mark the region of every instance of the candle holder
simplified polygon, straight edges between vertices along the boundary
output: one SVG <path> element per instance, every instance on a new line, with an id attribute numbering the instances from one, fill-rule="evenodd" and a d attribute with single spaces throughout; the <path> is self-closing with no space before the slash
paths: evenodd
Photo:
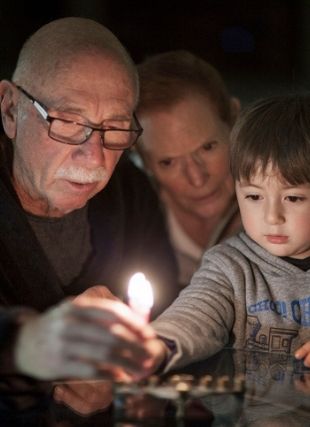
<path id="1" fill-rule="evenodd" d="M 125 424 L 118 424 L 119 427 L 138 420 L 148 420 L 148 426 L 152 426 L 152 420 L 165 419 L 173 419 L 178 427 L 182 425 L 184 419 L 191 417 L 190 411 L 191 403 L 199 401 L 205 404 L 205 417 L 208 412 L 208 403 L 212 402 L 212 404 L 225 401 L 225 406 L 232 412 L 236 412 L 240 406 L 242 401 L 245 388 L 245 378 L 243 374 L 239 374 L 232 378 L 226 375 L 214 376 L 209 374 L 198 377 L 188 374 L 174 374 L 169 376 L 161 377 L 153 375 L 146 379 L 137 383 L 127 383 L 117 382 L 114 386 L 114 395 L 115 419 L 121 421 Z M 154 420 L 154 426 L 158 425 Z"/>

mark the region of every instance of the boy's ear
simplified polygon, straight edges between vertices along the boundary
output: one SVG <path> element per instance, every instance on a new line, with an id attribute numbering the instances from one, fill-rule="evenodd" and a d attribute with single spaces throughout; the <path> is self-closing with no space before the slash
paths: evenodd
<path id="1" fill-rule="evenodd" d="M 230 102 L 231 113 L 232 121 L 232 125 L 234 124 L 240 112 L 241 108 L 241 103 L 239 99 L 235 97 L 231 97 Z"/>
<path id="2" fill-rule="evenodd" d="M 0 83 L 0 89 L 1 111 L 1 116 L 2 120 L 3 128 L 6 134 L 10 139 L 14 139 L 16 135 L 16 128 L 17 104 L 18 96 L 16 87 L 10 82 L 6 80 L 2 80 Z"/>

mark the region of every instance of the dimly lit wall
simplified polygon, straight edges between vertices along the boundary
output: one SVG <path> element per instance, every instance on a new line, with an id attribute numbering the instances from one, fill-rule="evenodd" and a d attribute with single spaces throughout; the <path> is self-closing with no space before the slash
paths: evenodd
<path id="1" fill-rule="evenodd" d="M 179 48 L 189 49 L 213 63 L 223 74 L 233 92 L 245 102 L 259 96 L 285 91 L 310 89 L 308 79 L 310 64 L 310 30 L 308 25 L 310 17 L 310 0 L 219 0 L 191 1 L 183 5 L 173 0 L 166 1 L 160 0 L 155 1 L 141 0 L 134 1 L 118 0 L 65 0 L 51 1 L 41 7 L 36 6 L 32 0 L 25 1 L 18 7 L 8 1 L 0 0 L 0 78 L 8 78 L 13 70 L 18 52 L 25 38 L 43 24 L 59 17 L 73 15 L 94 18 L 106 25 L 116 34 L 127 48 L 137 63 L 152 53 Z"/>

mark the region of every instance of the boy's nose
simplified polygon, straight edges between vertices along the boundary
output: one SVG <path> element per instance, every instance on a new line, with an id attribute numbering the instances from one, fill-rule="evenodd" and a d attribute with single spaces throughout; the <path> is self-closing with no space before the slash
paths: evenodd
<path id="1" fill-rule="evenodd" d="M 281 207 L 275 204 L 270 204 L 266 207 L 265 212 L 265 220 L 267 223 L 272 225 L 281 224 L 285 222 L 285 218 L 283 210 Z"/>

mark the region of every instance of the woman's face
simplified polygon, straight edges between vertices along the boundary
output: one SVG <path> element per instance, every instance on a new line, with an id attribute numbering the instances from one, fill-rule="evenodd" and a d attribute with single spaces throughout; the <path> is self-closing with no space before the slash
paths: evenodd
<path id="1" fill-rule="evenodd" d="M 234 187 L 229 168 L 229 126 L 221 120 L 209 100 L 202 96 L 192 94 L 171 108 L 163 111 L 154 111 L 138 116 L 144 129 L 142 144 L 144 156 L 147 168 L 152 172 L 160 187 L 161 196 L 174 212 L 179 211 L 197 216 L 202 219 L 206 219 L 223 215 L 227 208 L 234 194 Z"/>

